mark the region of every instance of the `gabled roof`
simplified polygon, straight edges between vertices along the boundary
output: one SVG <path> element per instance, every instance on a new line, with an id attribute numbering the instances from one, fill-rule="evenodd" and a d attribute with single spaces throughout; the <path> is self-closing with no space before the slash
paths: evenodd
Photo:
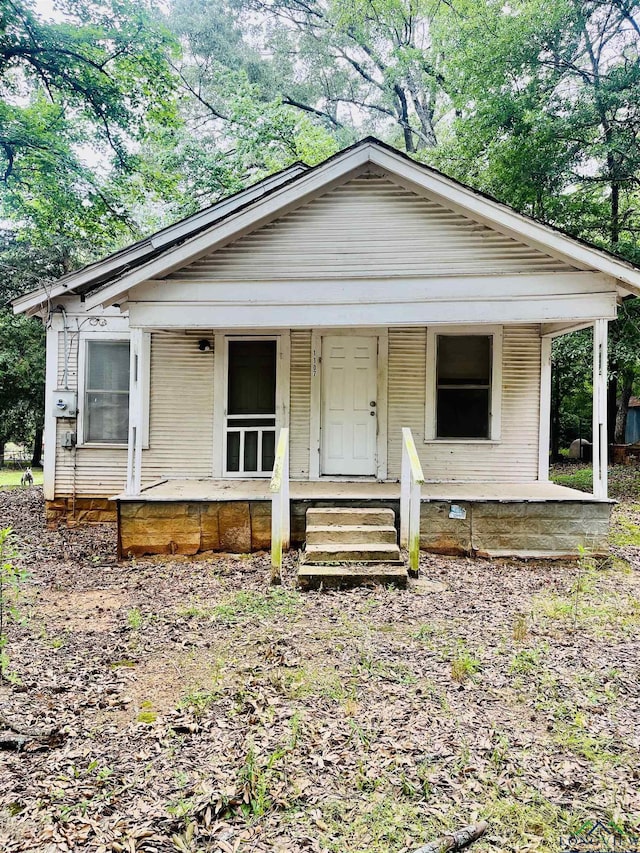
<path id="1" fill-rule="evenodd" d="M 623 292 L 640 296 L 640 268 L 610 253 L 518 212 L 493 198 L 414 160 L 377 139 L 368 137 L 311 168 L 298 163 L 198 214 L 166 228 L 154 235 L 59 280 L 50 288 L 33 292 L 14 301 L 14 310 L 19 313 L 36 309 L 48 300 L 66 293 L 81 293 L 86 300 L 86 308 L 116 303 L 132 287 L 148 279 L 162 277 L 285 213 L 308 198 L 342 181 L 355 171 L 370 164 L 382 170 L 393 178 L 427 193 L 445 205 L 458 209 L 496 229 L 581 268 L 598 271 L 616 279 Z"/>

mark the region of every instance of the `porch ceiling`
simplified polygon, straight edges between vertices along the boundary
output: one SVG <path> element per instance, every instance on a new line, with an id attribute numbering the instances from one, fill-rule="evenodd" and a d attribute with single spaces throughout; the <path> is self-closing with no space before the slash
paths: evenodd
<path id="1" fill-rule="evenodd" d="M 577 501 L 584 502 L 600 502 L 592 494 L 546 482 L 537 481 L 528 483 L 455 483 L 433 482 L 422 485 L 422 501 L 478 502 L 482 501 L 515 502 Z M 211 501 L 251 501 L 272 500 L 268 480 L 222 479 L 171 479 L 148 486 L 137 496 L 122 494 L 115 496 L 113 500 L 138 502 Z M 396 482 L 333 480 L 314 481 L 290 481 L 290 500 L 395 500 L 400 498 L 400 484 Z"/>

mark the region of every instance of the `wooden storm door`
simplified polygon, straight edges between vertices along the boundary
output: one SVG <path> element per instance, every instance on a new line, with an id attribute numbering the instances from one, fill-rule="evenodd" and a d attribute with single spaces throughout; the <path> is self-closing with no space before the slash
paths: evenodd
<path id="1" fill-rule="evenodd" d="M 225 422 L 225 474 L 232 476 L 268 476 L 272 473 L 275 451 L 276 409 L 277 340 L 251 339 L 230 339 L 228 343 L 227 372 L 227 402 Z"/>

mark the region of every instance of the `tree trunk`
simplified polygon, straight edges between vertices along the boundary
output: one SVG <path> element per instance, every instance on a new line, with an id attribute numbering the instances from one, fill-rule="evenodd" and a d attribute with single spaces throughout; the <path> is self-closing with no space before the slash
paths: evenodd
<path id="1" fill-rule="evenodd" d="M 43 426 L 37 426 L 35 430 L 33 449 L 33 453 L 31 463 L 31 467 L 40 467 L 42 463 L 43 435 Z"/>
<path id="2" fill-rule="evenodd" d="M 613 434 L 615 443 L 620 444 L 625 443 L 626 426 L 630 399 L 631 399 L 633 387 L 633 375 L 629 374 L 625 374 L 622 378 L 622 386 L 617 408 L 615 420 L 615 426 Z"/>
<path id="3" fill-rule="evenodd" d="M 4 459 L 5 445 L 5 441 L 2 439 L 0 439 L 0 468 L 4 467 Z"/>

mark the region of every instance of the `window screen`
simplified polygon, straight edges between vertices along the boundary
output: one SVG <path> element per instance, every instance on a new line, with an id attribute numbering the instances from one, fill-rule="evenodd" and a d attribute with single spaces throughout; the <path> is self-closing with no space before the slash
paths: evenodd
<path id="1" fill-rule="evenodd" d="M 468 335 L 439 335 L 437 339 L 436 416 L 436 434 L 438 438 L 490 438 L 490 416 L 492 336 Z"/>
<path id="2" fill-rule="evenodd" d="M 128 436 L 129 402 L 129 341 L 90 341 L 87 345 L 87 363 L 85 389 L 85 442 L 126 443 Z"/>

